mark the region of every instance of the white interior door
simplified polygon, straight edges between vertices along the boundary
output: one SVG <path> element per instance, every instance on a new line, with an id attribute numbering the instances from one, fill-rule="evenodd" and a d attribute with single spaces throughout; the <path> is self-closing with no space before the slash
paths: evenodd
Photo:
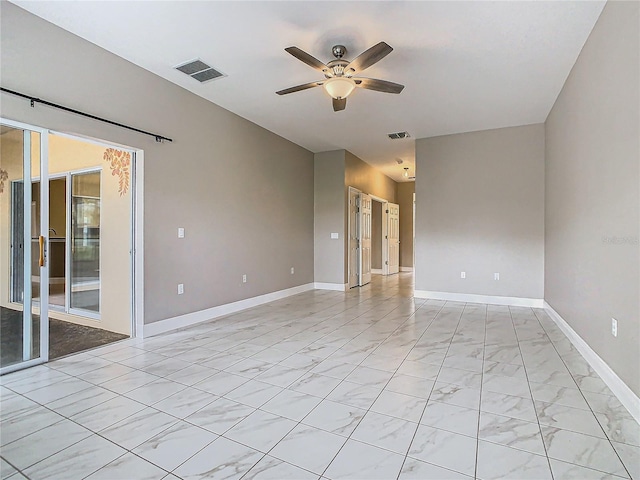
<path id="1" fill-rule="evenodd" d="M 360 258 L 359 239 L 359 200 L 360 192 L 356 189 L 349 187 L 349 211 L 348 234 L 348 287 L 352 288 L 359 285 Z"/>
<path id="2" fill-rule="evenodd" d="M 371 237 L 372 229 L 371 225 L 372 215 L 372 198 L 366 194 L 361 194 L 360 197 L 359 219 L 360 223 L 360 242 L 361 260 L 359 285 L 365 285 L 371 282 L 371 262 L 372 242 Z"/>
<path id="3" fill-rule="evenodd" d="M 387 232 L 388 242 L 387 241 L 388 248 L 388 274 L 394 274 L 399 272 L 399 205 L 391 203 L 388 203 L 388 216 L 387 214 L 388 222 Z"/>

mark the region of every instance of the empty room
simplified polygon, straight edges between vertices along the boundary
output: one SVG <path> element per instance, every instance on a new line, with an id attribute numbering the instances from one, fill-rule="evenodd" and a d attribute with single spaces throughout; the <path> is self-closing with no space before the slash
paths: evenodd
<path id="1" fill-rule="evenodd" d="M 0 1 L 0 471 L 2 480 L 390 479 L 640 479 L 640 4 L 636 1 L 154 1 Z"/>

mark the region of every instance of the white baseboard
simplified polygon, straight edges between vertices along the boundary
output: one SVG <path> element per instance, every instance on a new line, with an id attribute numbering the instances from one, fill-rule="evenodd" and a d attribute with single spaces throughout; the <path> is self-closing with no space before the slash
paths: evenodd
<path id="1" fill-rule="evenodd" d="M 402 267 L 401 265 L 400 270 L 402 272 L 413 272 L 414 270 L 414 268 L 412 267 Z"/>
<path id="2" fill-rule="evenodd" d="M 343 291 L 348 291 L 349 289 L 348 284 L 330 283 L 318 282 L 313 283 L 313 288 L 318 289 L 324 290 Z"/>
<path id="3" fill-rule="evenodd" d="M 589 364 L 596 372 L 635 419 L 640 423 L 640 399 L 618 376 L 600 356 L 584 341 L 562 317 L 545 301 L 544 306 L 545 310 Z"/>
<path id="4" fill-rule="evenodd" d="M 314 283 L 310 283 L 258 296 L 218 306 L 203 310 L 174 317 L 144 325 L 142 331 L 142 337 L 145 338 L 186 327 L 260 305 L 301 293 L 314 289 Z"/>
<path id="5" fill-rule="evenodd" d="M 414 297 L 418 298 L 451 301 L 471 303 L 477 303 L 499 305 L 528 307 L 539 308 L 543 308 L 544 304 L 543 299 L 496 296 L 443 292 L 415 290 Z"/>
<path id="6" fill-rule="evenodd" d="M 378 274 L 382 275 L 383 274 L 383 270 L 381 269 L 376 269 L 372 268 L 371 271 L 372 274 Z"/>

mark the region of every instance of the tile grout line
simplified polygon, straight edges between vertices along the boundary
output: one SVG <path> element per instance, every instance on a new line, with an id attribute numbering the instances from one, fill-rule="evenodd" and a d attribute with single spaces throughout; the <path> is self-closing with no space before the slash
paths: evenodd
<path id="1" fill-rule="evenodd" d="M 29 477 L 20 469 L 15 465 L 3 457 L 0 457 L 5 462 L 11 466 L 17 472 L 22 475 L 26 478 L 29 479 Z M 10 480 L 11 477 L 15 475 L 15 472 L 8 477 L 7 476 L 7 480 Z"/>
<path id="2" fill-rule="evenodd" d="M 554 479 L 554 475 L 547 449 L 542 431 L 540 422 L 538 417 L 538 413 L 535 404 L 535 402 L 530 383 L 527 370 L 526 362 L 524 361 L 525 357 L 522 352 L 521 344 L 515 324 L 513 317 L 512 311 L 510 307 L 508 307 L 509 311 L 509 315 L 511 320 L 511 324 L 515 335 L 518 346 L 519 351 L 523 361 L 523 368 L 533 407 L 534 412 L 536 417 L 536 421 L 538 425 L 538 429 L 540 436 L 540 440 L 542 443 L 550 474 L 552 480 Z M 534 317 L 537 319 L 534 312 Z"/>
<path id="3" fill-rule="evenodd" d="M 476 434 L 476 450 L 475 461 L 474 478 L 478 478 L 478 466 L 480 438 L 480 427 L 482 415 L 482 395 L 484 383 L 486 350 L 487 344 L 486 345 L 487 337 L 487 327 L 489 312 L 488 306 L 485 306 L 484 327 L 483 355 L 482 362 L 482 366 L 480 390 L 480 396 L 478 406 L 478 418 Z"/>

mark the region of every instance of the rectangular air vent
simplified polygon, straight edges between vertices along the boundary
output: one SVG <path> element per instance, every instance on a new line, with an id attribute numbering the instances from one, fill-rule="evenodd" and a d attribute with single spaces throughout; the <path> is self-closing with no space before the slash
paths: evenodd
<path id="1" fill-rule="evenodd" d="M 177 70 L 202 83 L 204 83 L 219 78 L 224 77 L 225 75 L 199 59 L 196 59 L 174 67 Z"/>
<path id="2" fill-rule="evenodd" d="M 404 132 L 400 132 L 392 133 L 388 134 L 388 137 L 393 140 L 400 139 L 405 139 L 410 137 L 409 133 L 405 131 Z"/>

